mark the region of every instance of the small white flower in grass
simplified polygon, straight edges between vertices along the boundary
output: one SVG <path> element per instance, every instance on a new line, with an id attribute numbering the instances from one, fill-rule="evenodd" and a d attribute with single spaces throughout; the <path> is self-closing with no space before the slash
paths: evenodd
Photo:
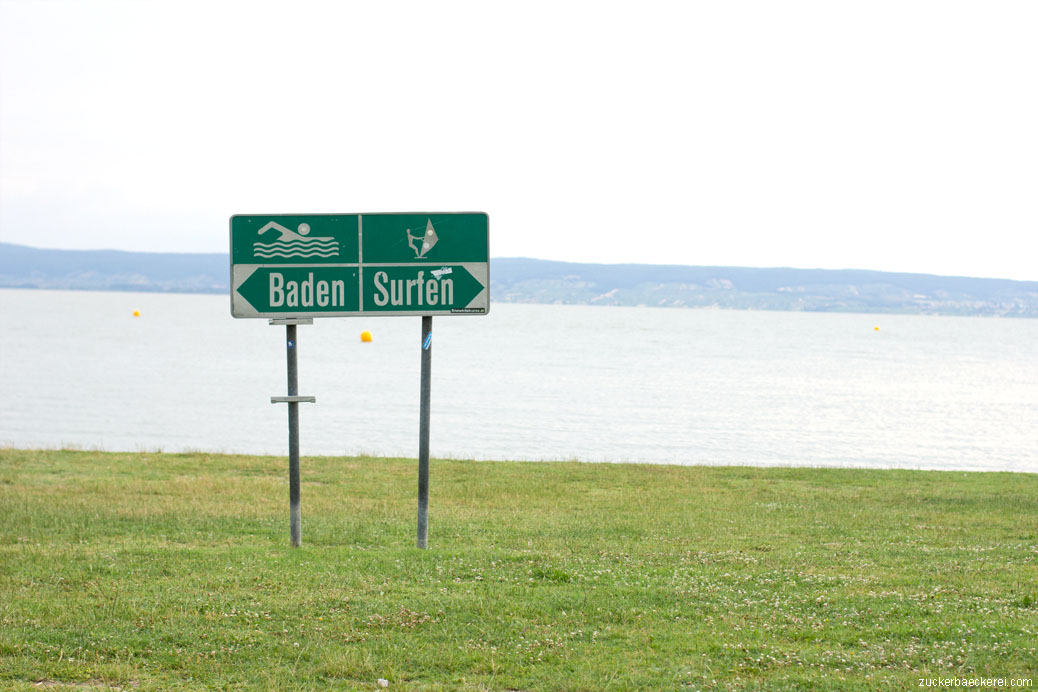
<path id="1" fill-rule="evenodd" d="M 377 678 L 377 683 L 380 688 L 386 688 L 389 686 L 389 682 L 387 679 L 379 678 L 378 680 Z"/>

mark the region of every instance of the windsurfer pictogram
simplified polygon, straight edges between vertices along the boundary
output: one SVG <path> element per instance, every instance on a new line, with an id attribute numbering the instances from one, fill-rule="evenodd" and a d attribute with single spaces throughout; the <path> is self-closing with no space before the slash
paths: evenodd
<path id="1" fill-rule="evenodd" d="M 316 257 L 329 258 L 336 257 L 339 253 L 339 243 L 334 237 L 308 237 L 311 230 L 309 224 L 301 223 L 297 228 L 297 232 L 272 221 L 264 225 L 257 233 L 262 238 L 267 231 L 274 230 L 280 232 L 279 237 L 271 242 L 255 242 L 253 246 L 254 250 L 254 256 L 258 258 L 269 258 L 278 257 L 287 258 L 298 257 L 303 258 Z"/>
<path id="2" fill-rule="evenodd" d="M 416 252 L 416 259 L 424 258 L 426 254 L 438 241 L 438 237 L 434 229 L 431 219 L 427 219 L 427 227 L 424 235 L 411 236 L 411 228 L 406 229 L 409 246 Z"/>

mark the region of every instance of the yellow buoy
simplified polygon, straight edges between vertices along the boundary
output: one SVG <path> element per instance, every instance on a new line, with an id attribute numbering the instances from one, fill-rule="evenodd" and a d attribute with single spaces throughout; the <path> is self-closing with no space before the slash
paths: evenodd
<path id="1" fill-rule="evenodd" d="M 361 341 L 367 343 L 372 342 L 372 336 L 369 331 L 365 330 L 360 334 Z"/>
<path id="2" fill-rule="evenodd" d="M 139 310 L 134 310 L 133 312 L 133 316 L 136 317 L 140 317 L 140 314 Z"/>

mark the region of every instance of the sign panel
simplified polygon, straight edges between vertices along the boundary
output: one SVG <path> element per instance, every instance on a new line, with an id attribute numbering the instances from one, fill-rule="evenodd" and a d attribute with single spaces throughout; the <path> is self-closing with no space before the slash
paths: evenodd
<path id="1" fill-rule="evenodd" d="M 283 318 L 296 317 L 325 317 L 382 314 L 401 315 L 484 314 L 489 310 L 488 216 L 484 213 L 343 214 L 339 215 L 237 215 L 230 218 L 231 310 L 233 317 Z"/>

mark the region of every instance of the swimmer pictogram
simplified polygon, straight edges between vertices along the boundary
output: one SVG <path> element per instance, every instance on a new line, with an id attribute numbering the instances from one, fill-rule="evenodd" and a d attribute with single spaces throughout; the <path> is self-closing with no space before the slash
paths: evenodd
<path id="1" fill-rule="evenodd" d="M 298 224 L 297 232 L 272 221 L 260 228 L 257 234 L 262 238 L 269 230 L 275 230 L 280 233 L 279 237 L 271 242 L 258 242 L 253 243 L 254 255 L 258 258 L 263 258 L 267 259 L 276 257 L 289 258 L 307 258 L 311 257 L 332 258 L 337 257 L 339 253 L 339 243 L 334 237 L 308 237 L 311 230 L 310 225 L 306 223 Z"/>

